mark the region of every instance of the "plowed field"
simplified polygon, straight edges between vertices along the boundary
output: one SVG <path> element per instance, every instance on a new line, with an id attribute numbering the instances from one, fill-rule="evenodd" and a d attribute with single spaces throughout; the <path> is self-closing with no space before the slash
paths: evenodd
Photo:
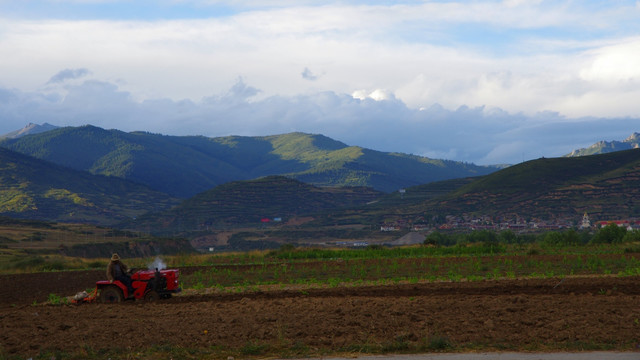
<path id="1" fill-rule="evenodd" d="M 561 279 L 534 279 L 494 281 L 421 283 L 363 287 L 342 287 L 315 289 L 283 289 L 279 287 L 244 293 L 183 293 L 168 300 L 151 303 L 130 301 L 121 304 L 35 305 L 33 301 L 42 302 L 51 293 L 69 295 L 86 288 L 102 277 L 103 271 L 0 275 L 1 355 L 28 358 L 47 352 L 95 355 L 114 348 L 135 358 L 149 349 L 165 349 L 170 353 L 182 349 L 193 358 L 206 357 L 216 349 L 241 357 L 276 349 L 291 349 L 292 354 L 325 354 L 339 352 L 377 351 L 400 352 L 413 349 L 437 350 L 441 349 L 472 350 L 477 348 L 503 350 L 612 349 L 637 352 L 640 341 L 640 277 L 574 277 Z"/>

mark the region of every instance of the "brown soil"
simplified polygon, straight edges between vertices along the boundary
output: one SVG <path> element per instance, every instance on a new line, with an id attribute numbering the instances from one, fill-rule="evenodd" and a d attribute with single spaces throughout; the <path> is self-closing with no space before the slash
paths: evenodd
<path id="1" fill-rule="evenodd" d="M 508 349 L 513 350 L 579 348 L 605 344 L 616 350 L 636 350 L 640 339 L 640 277 L 574 277 L 563 279 L 535 279 L 473 282 L 404 284 L 384 286 L 326 288 L 322 289 L 272 289 L 247 293 L 181 294 L 170 299 L 153 303 L 128 301 L 122 304 L 44 305 L 33 305 L 33 301 L 44 301 L 49 293 L 72 295 L 79 290 L 90 288 L 92 283 L 103 276 L 103 271 L 0 275 L 2 294 L 0 298 L 0 354 L 29 357 L 45 351 L 59 350 L 72 354 L 115 347 L 127 351 L 141 351 L 153 346 L 192 349 L 211 349 L 215 347 L 239 351 L 249 346 L 304 347 L 318 353 L 342 350 L 366 349 L 370 344 L 391 351 L 437 338 L 444 339 L 457 348 Z"/>

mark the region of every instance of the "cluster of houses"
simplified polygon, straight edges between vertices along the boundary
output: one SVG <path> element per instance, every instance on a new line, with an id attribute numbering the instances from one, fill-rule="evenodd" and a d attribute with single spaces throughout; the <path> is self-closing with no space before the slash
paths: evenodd
<path id="1" fill-rule="evenodd" d="M 393 223 L 381 225 L 380 231 L 384 232 L 393 231 L 409 230 L 416 231 L 436 231 L 457 230 L 461 231 L 492 230 L 497 231 L 510 230 L 518 232 L 526 232 L 549 231 L 567 229 L 592 230 L 596 230 L 613 223 L 628 230 L 640 230 L 640 219 L 635 219 L 608 221 L 602 221 L 592 222 L 586 212 L 578 223 L 575 219 L 557 219 L 549 220 L 533 219 L 527 220 L 517 216 L 508 219 L 504 217 L 498 218 L 485 215 L 477 217 L 465 216 L 456 216 L 450 215 L 446 216 L 442 224 L 434 225 L 421 224 L 421 223 L 414 224 L 404 220 L 400 220 Z"/>

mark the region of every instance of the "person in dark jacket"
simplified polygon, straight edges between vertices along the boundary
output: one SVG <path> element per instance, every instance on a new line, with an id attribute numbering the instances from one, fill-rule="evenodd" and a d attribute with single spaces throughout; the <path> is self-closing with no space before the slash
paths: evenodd
<path id="1" fill-rule="evenodd" d="M 120 256 L 116 253 L 114 253 L 111 258 L 111 260 L 107 268 L 107 279 L 111 282 L 116 280 L 122 282 L 128 289 L 130 297 L 133 293 L 131 277 L 129 275 L 129 269 L 124 263 L 120 261 Z"/>

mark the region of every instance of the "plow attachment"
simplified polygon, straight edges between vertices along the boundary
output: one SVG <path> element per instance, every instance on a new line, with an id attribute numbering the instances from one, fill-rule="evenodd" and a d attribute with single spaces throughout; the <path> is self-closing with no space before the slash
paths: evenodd
<path id="1" fill-rule="evenodd" d="M 72 298 L 71 303 L 75 304 L 90 303 L 94 302 L 96 299 L 98 292 L 98 287 L 97 287 L 90 293 L 85 292 L 87 291 L 83 291 L 78 293 Z"/>

